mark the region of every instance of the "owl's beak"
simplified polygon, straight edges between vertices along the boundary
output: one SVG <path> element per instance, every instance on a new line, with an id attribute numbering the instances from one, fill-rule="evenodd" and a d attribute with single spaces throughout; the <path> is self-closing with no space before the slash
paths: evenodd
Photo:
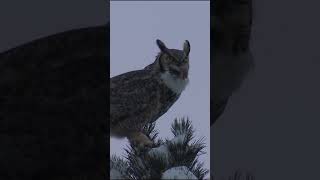
<path id="1" fill-rule="evenodd" d="M 179 78 L 183 80 L 187 79 L 188 77 L 188 71 L 189 69 L 187 65 L 185 65 L 181 67 L 180 75 Z"/>
<path id="2" fill-rule="evenodd" d="M 184 80 L 188 78 L 188 71 L 182 71 L 181 76 L 180 74 L 180 78 Z"/>

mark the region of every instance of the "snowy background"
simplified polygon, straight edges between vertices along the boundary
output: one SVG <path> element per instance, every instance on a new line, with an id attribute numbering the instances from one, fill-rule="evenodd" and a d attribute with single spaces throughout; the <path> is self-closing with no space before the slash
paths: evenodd
<path id="1" fill-rule="evenodd" d="M 112 77 L 126 72 L 143 68 L 154 61 L 159 50 L 155 42 L 159 38 L 166 44 L 168 48 L 181 49 L 183 44 L 184 40 L 189 40 L 191 45 L 190 60 L 190 70 L 189 74 L 190 82 L 188 86 L 179 99 L 165 115 L 158 119 L 156 128 L 160 131 L 159 137 L 164 138 L 172 138 L 173 136 L 170 130 L 171 124 L 176 117 L 189 117 L 195 129 L 195 133 L 196 139 L 205 137 L 206 148 L 203 150 L 208 153 L 201 156 L 199 160 L 205 162 L 205 168 L 210 169 L 210 84 L 210 64 L 209 60 L 210 56 L 210 12 L 209 1 L 195 2 L 170 2 L 166 1 L 158 2 L 135 2 L 125 1 L 115 2 L 111 2 L 111 11 L 110 15 L 111 21 L 111 42 L 110 77 Z M 119 140 L 111 138 L 110 149 L 110 154 L 124 155 L 124 149 L 128 143 L 126 139 Z"/>

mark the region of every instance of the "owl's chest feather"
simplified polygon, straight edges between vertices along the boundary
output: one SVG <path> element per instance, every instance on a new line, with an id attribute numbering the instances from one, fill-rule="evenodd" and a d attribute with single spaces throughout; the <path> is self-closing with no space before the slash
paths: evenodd
<path id="1" fill-rule="evenodd" d="M 164 84 L 163 83 L 159 85 L 158 90 L 159 93 L 157 106 L 154 110 L 154 115 L 150 120 L 150 122 L 154 122 L 156 120 L 169 110 L 172 105 L 177 101 L 181 94 L 180 93 L 176 93 L 169 88 Z"/>

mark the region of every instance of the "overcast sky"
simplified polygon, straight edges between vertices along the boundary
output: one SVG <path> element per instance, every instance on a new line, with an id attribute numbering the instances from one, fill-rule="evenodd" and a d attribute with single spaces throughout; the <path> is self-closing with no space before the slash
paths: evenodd
<path id="1" fill-rule="evenodd" d="M 159 51 L 158 47 L 155 43 L 156 39 L 160 39 L 166 44 L 168 48 L 181 49 L 185 40 L 189 40 L 191 45 L 190 60 L 190 70 L 189 74 L 190 82 L 188 86 L 179 99 L 165 115 L 158 119 L 156 128 L 159 129 L 161 138 L 169 138 L 173 137 L 170 130 L 171 124 L 175 117 L 189 117 L 196 131 L 196 138 L 205 137 L 206 149 L 207 154 L 202 156 L 200 160 L 205 162 L 205 168 L 209 169 L 210 159 L 210 78 L 210 64 L 209 60 L 210 56 L 210 15 L 209 2 L 168 2 L 164 1 L 160 2 L 113 2 L 111 4 L 111 63 L 110 76 L 112 77 L 129 71 L 141 69 L 155 60 L 155 57 Z M 127 144 L 126 140 L 121 140 L 111 139 L 111 154 L 124 155 L 124 148 Z"/>

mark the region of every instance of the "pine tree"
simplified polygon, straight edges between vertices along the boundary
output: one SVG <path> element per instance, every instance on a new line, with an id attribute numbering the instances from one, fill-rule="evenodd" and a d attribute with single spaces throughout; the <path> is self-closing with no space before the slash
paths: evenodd
<path id="1" fill-rule="evenodd" d="M 174 138 L 170 140 L 163 140 L 158 137 L 158 132 L 155 128 L 155 123 L 147 124 L 142 131 L 153 141 L 155 145 L 153 148 L 141 147 L 131 144 L 125 149 L 126 152 L 125 159 L 114 156 L 111 157 L 110 166 L 110 179 L 130 179 L 134 180 L 147 179 L 203 179 L 209 171 L 203 168 L 203 163 L 198 161 L 198 157 L 204 154 L 205 145 L 202 138 L 194 141 L 194 130 L 189 119 L 182 118 L 178 119 L 176 118 L 172 124 L 171 128 Z"/>

